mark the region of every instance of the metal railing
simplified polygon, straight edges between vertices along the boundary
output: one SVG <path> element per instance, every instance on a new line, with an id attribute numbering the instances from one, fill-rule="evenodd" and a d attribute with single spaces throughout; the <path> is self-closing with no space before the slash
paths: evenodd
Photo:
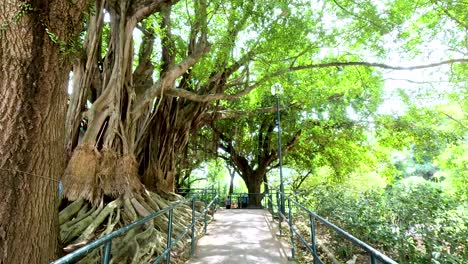
<path id="1" fill-rule="evenodd" d="M 265 194 L 266 193 L 233 193 L 225 197 L 230 199 L 231 207 L 231 209 L 243 209 L 247 208 L 252 209 L 261 209 L 265 206 L 262 204 Z"/>
<path id="2" fill-rule="evenodd" d="M 171 250 L 191 229 L 191 247 L 190 256 L 195 252 L 196 242 L 195 226 L 202 216 L 203 217 L 204 225 L 204 232 L 206 235 L 207 221 L 207 214 L 209 209 L 212 208 L 212 214 L 215 213 L 218 196 L 213 186 L 209 186 L 196 193 L 194 193 L 189 197 L 173 203 L 169 206 L 153 213 L 117 230 L 110 233 L 78 249 L 71 253 L 66 255 L 59 259 L 50 263 L 53 264 L 61 264 L 72 263 L 82 258 L 96 249 L 103 246 L 103 252 L 101 260 L 101 263 L 107 264 L 110 262 L 111 256 L 112 240 L 123 235 L 129 231 L 146 223 L 157 217 L 167 213 L 169 214 L 168 223 L 167 241 L 165 250 L 150 263 L 159 263 L 164 257 L 167 264 L 170 263 Z M 172 236 L 173 212 L 176 207 L 187 203 L 191 203 L 192 213 L 191 224 L 185 228 L 183 232 L 173 241 Z M 205 203 L 205 208 L 197 218 L 195 212 L 195 203 L 200 197 Z M 211 195 L 210 200 L 208 197 Z"/>
<path id="3" fill-rule="evenodd" d="M 295 235 L 298 239 L 313 256 L 313 264 L 325 264 L 320 258 L 317 253 L 316 226 L 316 221 L 331 229 L 341 236 L 362 249 L 369 255 L 369 260 L 371 264 L 383 263 L 388 264 L 399 264 L 369 245 L 360 240 L 322 217 L 311 211 L 290 197 L 285 195 L 284 199 L 287 204 L 287 215 L 285 215 L 280 211 L 278 206 L 281 202 L 280 197 L 281 195 L 277 190 L 276 195 L 276 213 L 279 220 L 279 226 L 280 236 L 282 236 L 282 231 L 281 224 L 283 220 L 288 222 L 291 247 L 291 258 L 295 259 L 295 242 L 294 237 Z M 310 242 L 301 234 L 295 226 L 293 220 L 294 215 L 293 212 L 293 204 L 299 209 L 295 212 L 301 211 L 307 215 L 309 219 L 310 235 Z M 267 194 L 268 199 L 267 203 L 273 218 L 275 215 L 273 194 L 271 192 Z"/>

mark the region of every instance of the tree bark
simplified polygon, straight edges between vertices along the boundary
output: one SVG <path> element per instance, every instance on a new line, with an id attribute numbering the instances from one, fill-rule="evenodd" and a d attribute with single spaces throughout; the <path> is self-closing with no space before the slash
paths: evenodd
<path id="1" fill-rule="evenodd" d="M 173 192 L 175 185 L 175 177 L 177 169 L 177 156 L 181 156 L 188 143 L 191 131 L 195 131 L 202 123 L 201 116 L 206 107 L 205 104 L 194 103 L 190 102 L 178 101 L 173 98 L 164 98 L 157 113 L 158 118 L 153 119 L 149 131 L 151 131 L 146 149 L 147 156 L 145 157 L 143 166 L 144 172 L 142 181 L 147 188 L 154 191 L 160 190 L 166 192 Z"/>
<path id="2" fill-rule="evenodd" d="M 233 194 L 234 187 L 234 184 L 235 170 L 233 166 L 232 170 L 228 169 L 229 170 L 230 178 L 229 197 L 230 196 Z"/>
<path id="3" fill-rule="evenodd" d="M 261 187 L 262 182 L 264 177 L 266 177 L 266 171 L 263 176 L 255 175 L 256 174 L 250 175 L 246 175 L 246 183 L 249 194 L 249 200 L 248 202 L 250 207 L 261 207 L 261 203 L 263 196 L 264 195 L 260 193 Z"/>
<path id="4" fill-rule="evenodd" d="M 63 54 L 68 47 L 69 40 L 75 36 L 81 26 L 81 13 L 86 5 L 85 1 L 76 1 L 72 4 L 66 1 L 49 5 L 49 1 L 4 1 L 0 5 L 0 169 L 0 263 L 47 263 L 59 256 L 58 229 L 58 180 L 65 167 L 64 131 L 67 97 L 66 93 L 70 64 Z"/>

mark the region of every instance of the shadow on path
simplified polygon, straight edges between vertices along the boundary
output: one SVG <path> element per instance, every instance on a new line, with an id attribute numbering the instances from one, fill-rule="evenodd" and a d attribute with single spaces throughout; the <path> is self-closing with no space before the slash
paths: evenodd
<path id="1" fill-rule="evenodd" d="M 244 209 L 240 210 L 220 210 L 215 215 L 215 220 L 208 227 L 207 234 L 198 241 L 196 253 L 186 264 L 212 264 L 223 263 L 227 264 L 231 263 L 235 264 L 244 263 L 266 263 L 270 264 L 283 263 L 288 263 L 286 254 L 282 245 L 275 236 L 275 231 L 271 222 L 271 216 L 268 211 L 256 209 Z"/>

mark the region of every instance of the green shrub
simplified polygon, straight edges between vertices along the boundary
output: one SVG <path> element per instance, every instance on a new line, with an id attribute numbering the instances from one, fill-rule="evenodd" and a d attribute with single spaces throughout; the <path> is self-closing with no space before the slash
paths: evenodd
<path id="1" fill-rule="evenodd" d="M 343 186 L 334 187 L 328 186 L 316 188 L 312 194 L 313 198 L 309 204 L 318 214 L 328 218 L 337 225 L 367 243 L 382 251 L 400 263 L 468 263 L 468 257 L 466 243 L 468 236 L 468 218 L 456 210 L 459 204 L 449 196 L 445 195 L 440 185 L 426 181 L 415 181 L 407 180 L 388 188 L 384 193 L 369 191 L 356 196 L 352 194 Z M 345 259 L 355 253 L 350 245 L 341 243 L 332 243 L 335 253 L 340 255 Z M 332 231 L 331 234 L 335 240 L 339 241 Z"/>

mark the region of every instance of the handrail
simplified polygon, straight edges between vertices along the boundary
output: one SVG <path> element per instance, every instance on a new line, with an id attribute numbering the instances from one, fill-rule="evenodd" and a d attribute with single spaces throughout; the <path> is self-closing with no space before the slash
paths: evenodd
<path id="1" fill-rule="evenodd" d="M 206 189 L 207 188 L 176 188 L 176 192 L 179 191 L 183 190 L 190 191 L 200 191 L 200 190 L 202 191 Z"/>
<path id="2" fill-rule="evenodd" d="M 187 227 L 182 234 L 179 235 L 172 243 L 172 245 L 177 244 L 188 232 L 189 228 L 192 228 L 199 219 L 203 216 L 204 216 L 205 220 L 205 226 L 204 231 L 206 234 L 206 213 L 209 207 L 210 208 L 215 202 L 215 201 L 218 197 L 218 195 L 216 195 L 214 199 L 212 199 L 210 203 L 209 203 L 198 217 L 196 217 L 192 224 Z M 167 247 L 160 255 L 156 257 L 156 259 L 151 263 L 159 263 L 159 262 L 164 256 L 169 254 L 172 247 Z"/>
<path id="3" fill-rule="evenodd" d="M 290 229 L 291 251 L 292 258 L 294 258 L 295 253 L 294 240 L 294 234 L 298 237 L 301 242 L 313 256 L 313 263 L 324 263 L 317 254 L 316 249 L 315 222 L 316 220 L 333 230 L 365 251 L 370 255 L 370 264 L 376 264 L 378 259 L 381 263 L 390 264 L 399 264 L 369 245 L 350 234 L 332 223 L 326 219 L 318 215 L 293 199 L 288 196 L 284 196 L 288 204 L 288 216 L 285 216 L 279 209 L 277 212 L 279 219 L 280 236 L 281 234 L 281 224 L 282 220 L 287 220 Z M 292 203 L 308 214 L 310 222 L 311 238 L 311 243 L 309 244 L 306 240 L 294 226 L 293 222 L 292 207 Z M 272 215 L 274 215 L 272 192 L 267 195 Z M 276 191 L 277 200 L 276 204 L 278 208 L 280 192 Z"/>
<path id="4" fill-rule="evenodd" d="M 190 228 L 192 231 L 192 243 L 191 254 L 193 254 L 195 247 L 195 225 L 202 216 L 204 216 L 204 233 L 206 233 L 207 219 L 207 213 L 209 208 L 216 205 L 216 200 L 218 199 L 218 195 L 215 191 L 213 186 L 209 186 L 203 189 L 203 193 L 204 193 L 211 188 L 212 198 L 210 202 L 206 204 L 204 209 L 198 217 L 195 217 L 195 200 L 199 195 L 199 193 L 195 193 L 193 197 L 183 199 L 172 203 L 167 207 L 153 213 L 117 230 L 114 231 L 78 249 L 73 252 L 62 257 L 50 263 L 53 264 L 65 264 L 70 263 L 80 258 L 85 256 L 94 250 L 101 246 L 104 246 L 104 253 L 101 262 L 107 264 L 110 262 L 110 258 L 112 239 L 121 236 L 132 229 L 142 225 L 163 214 L 169 212 L 168 231 L 167 244 L 165 250 L 151 263 L 159 263 L 163 257 L 166 257 L 166 263 L 170 263 L 170 252 L 173 246 L 188 233 Z M 185 202 L 191 202 L 192 208 L 192 221 L 190 225 L 186 227 L 181 235 L 179 235 L 172 243 L 172 223 L 173 209 Z"/>

